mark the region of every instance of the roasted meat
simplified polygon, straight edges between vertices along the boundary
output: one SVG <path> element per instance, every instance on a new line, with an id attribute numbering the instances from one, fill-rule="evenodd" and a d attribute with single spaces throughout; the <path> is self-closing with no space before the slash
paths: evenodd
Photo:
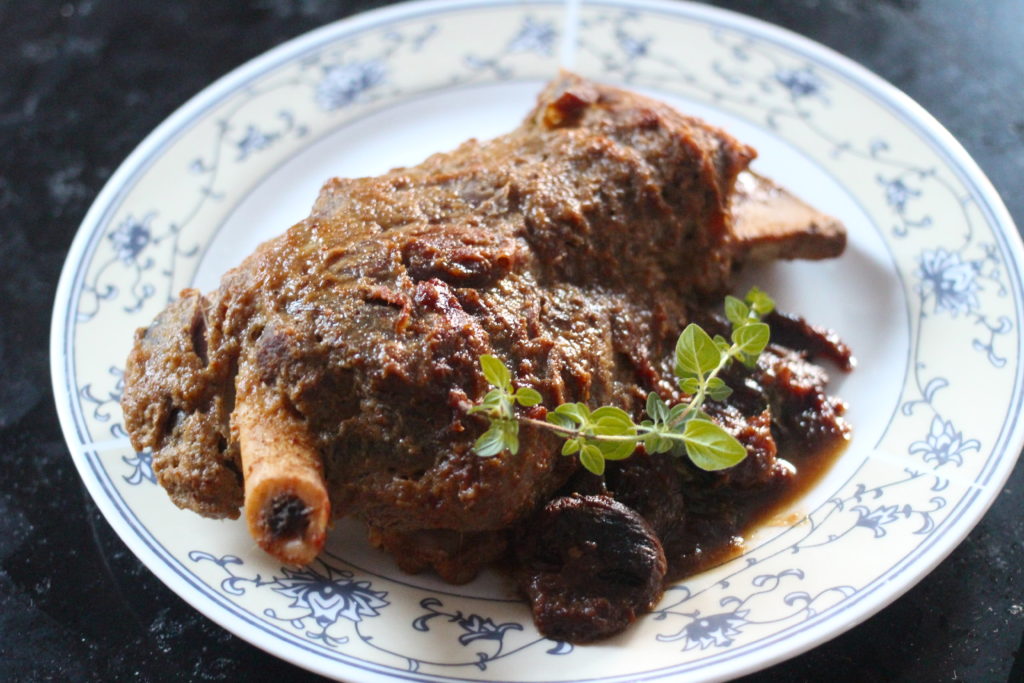
<path id="1" fill-rule="evenodd" d="M 777 259 L 823 259 L 837 256 L 843 251 L 846 241 L 845 226 L 834 217 L 821 213 L 769 179 L 752 171 L 745 171 L 738 176 L 732 199 L 732 227 L 734 257 L 742 261 L 769 261 Z"/>
<path id="2" fill-rule="evenodd" d="M 308 561 L 295 544 L 322 544 L 323 516 L 353 516 L 365 521 L 372 542 L 392 552 L 408 571 L 432 567 L 449 581 L 462 582 L 505 551 L 513 530 L 547 504 L 578 468 L 550 434 L 524 426 L 518 454 L 481 459 L 470 450 L 486 423 L 466 410 L 488 390 L 477 359 L 492 353 L 512 368 L 516 384 L 537 388 L 549 406 L 565 401 L 615 404 L 637 415 L 649 390 L 676 399 L 670 354 L 679 332 L 706 304 L 728 291 L 736 266 L 748 259 L 833 256 L 841 252 L 846 238 L 841 226 L 762 179 L 761 193 L 734 194 L 735 183 L 756 153 L 721 131 L 653 100 L 564 73 L 547 87 L 520 128 L 490 141 L 470 140 L 454 150 L 373 178 L 329 180 L 308 217 L 260 247 L 208 294 L 186 289 L 148 328 L 139 330 L 127 366 L 123 408 L 133 445 L 153 452 L 154 471 L 176 504 L 207 516 L 235 518 L 244 502 L 251 529 L 272 540 L 263 546 L 286 561 Z M 757 230 L 761 209 L 781 200 L 804 211 L 773 231 Z M 287 473 L 288 492 L 262 493 L 261 474 L 269 465 Z M 310 503 L 319 481 L 330 502 Z"/>

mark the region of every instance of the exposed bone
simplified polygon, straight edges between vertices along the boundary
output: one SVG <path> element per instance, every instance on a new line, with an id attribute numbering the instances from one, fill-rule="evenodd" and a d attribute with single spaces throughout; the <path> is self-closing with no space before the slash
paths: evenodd
<path id="1" fill-rule="evenodd" d="M 275 400 L 258 392 L 240 395 L 232 418 L 240 445 L 245 484 L 245 516 L 251 535 L 266 552 L 289 564 L 305 564 L 313 560 L 322 549 L 330 516 L 330 503 L 324 479 L 322 460 L 301 417 L 289 414 L 283 407 L 274 405 Z"/>

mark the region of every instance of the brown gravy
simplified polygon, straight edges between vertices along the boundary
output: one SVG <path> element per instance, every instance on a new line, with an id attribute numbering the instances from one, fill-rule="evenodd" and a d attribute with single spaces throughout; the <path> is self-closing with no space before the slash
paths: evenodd
<path id="1" fill-rule="evenodd" d="M 724 488 L 701 494 L 690 492 L 686 530 L 687 540 L 679 545 L 692 548 L 691 552 L 672 558 L 670 579 L 677 580 L 702 572 L 726 562 L 742 554 L 745 550 L 744 541 L 755 530 L 768 526 L 791 526 L 803 520 L 806 515 L 797 511 L 779 515 L 816 485 L 846 449 L 849 442 L 848 436 L 839 438 L 818 444 L 805 444 L 801 454 L 791 453 L 781 456 L 795 467 L 795 474 L 779 486 L 737 497 L 735 491 Z"/>

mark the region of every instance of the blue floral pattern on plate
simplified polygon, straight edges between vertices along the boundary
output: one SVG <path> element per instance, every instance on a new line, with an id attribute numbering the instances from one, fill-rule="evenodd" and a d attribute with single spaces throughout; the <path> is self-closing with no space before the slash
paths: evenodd
<path id="1" fill-rule="evenodd" d="M 199 99 L 142 146 L 97 203 L 73 248 L 58 297 L 54 373 L 62 422 L 80 472 L 107 518 L 155 572 L 228 627 L 322 673 L 357 680 L 390 673 L 416 680 L 514 679 L 526 668 L 545 679 L 727 677 L 793 648 L 799 634 L 835 631 L 878 608 L 980 515 L 1008 472 L 1023 437 L 1014 420 L 1021 405 L 1019 244 L 1006 213 L 978 173 L 932 123 L 858 68 L 768 27 L 688 4 L 609 0 L 579 5 L 577 31 L 565 31 L 563 6 L 556 2 L 419 4 L 337 25 L 284 49 Z M 889 260 L 882 266 L 898 285 L 898 304 L 905 306 L 908 340 L 902 385 L 874 445 L 859 437 L 821 490 L 780 526 L 749 539 L 744 555 L 673 587 L 658 607 L 625 636 L 636 657 L 620 658 L 617 644 L 579 649 L 538 636 L 523 605 L 498 589 L 454 588 L 403 576 L 364 545 L 332 545 L 316 563 L 301 569 L 271 565 L 251 547 L 241 525 L 201 520 L 173 510 L 156 487 L 151 454 L 130 449 L 117 405 L 123 389 L 124 358 L 133 328 L 141 326 L 192 280 L 215 232 L 250 190 L 311 144 L 378 111 L 429 93 L 547 79 L 563 53 L 574 53 L 578 70 L 599 79 L 657 90 L 736 118 L 807 158 L 854 197 Z M 1006 411 L 979 416 L 961 407 L 979 380 Z M 845 116 L 856 108 L 863 121 Z"/>

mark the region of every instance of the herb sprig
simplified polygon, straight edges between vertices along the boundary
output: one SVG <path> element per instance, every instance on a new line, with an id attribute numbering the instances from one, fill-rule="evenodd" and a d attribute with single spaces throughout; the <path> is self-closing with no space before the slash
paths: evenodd
<path id="1" fill-rule="evenodd" d="M 724 400 L 733 392 L 718 375 L 735 360 L 752 367 L 769 342 L 770 329 L 761 319 L 774 309 L 774 301 L 755 286 L 741 300 L 730 295 L 725 298 L 725 314 L 732 326 L 730 340 L 718 335 L 713 337 L 697 324 L 689 323 L 680 336 L 675 347 L 674 372 L 679 387 L 689 398 L 670 407 L 654 392 L 649 393 L 646 403 L 646 418 L 637 424 L 622 408 L 603 406 L 593 410 L 583 403 L 564 403 L 547 412 L 545 421 L 519 414 L 515 406 L 532 407 L 542 403 L 541 393 L 530 387 L 513 388 L 511 371 L 493 355 L 481 355 L 480 362 L 483 374 L 493 388 L 468 412 L 482 415 L 490 421 L 489 428 L 476 440 L 473 449 L 478 456 L 491 457 L 506 451 L 516 454 L 519 448 L 519 426 L 524 423 L 554 432 L 565 439 L 561 452 L 565 455 L 577 455 L 583 467 L 597 475 L 603 474 L 606 461 L 627 459 L 641 443 L 649 453 L 670 452 L 677 456 L 687 455 L 696 466 L 705 470 L 721 470 L 735 465 L 746 457 L 746 448 L 701 410 L 706 399 Z"/>

